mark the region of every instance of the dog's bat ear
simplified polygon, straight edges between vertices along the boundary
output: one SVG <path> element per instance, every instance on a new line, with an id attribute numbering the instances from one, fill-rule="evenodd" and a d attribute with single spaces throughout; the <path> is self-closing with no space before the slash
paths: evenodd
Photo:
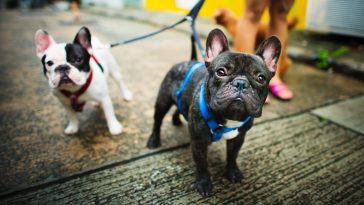
<path id="1" fill-rule="evenodd" d="M 92 47 L 91 42 L 91 34 L 88 28 L 86 27 L 82 27 L 76 35 L 74 40 L 73 43 L 81 45 L 84 48 L 89 51 Z"/>
<path id="2" fill-rule="evenodd" d="M 56 43 L 52 36 L 47 33 L 46 31 L 40 29 L 36 31 L 34 40 L 36 47 L 36 52 L 37 56 L 41 59 L 43 56 L 46 50 L 52 45 Z"/>
<path id="3" fill-rule="evenodd" d="M 259 46 L 256 52 L 256 54 L 263 58 L 264 61 L 268 69 L 271 73 L 275 73 L 277 68 L 277 63 L 279 59 L 281 52 L 281 43 L 278 37 L 274 36 L 270 36 L 270 37 L 263 41 Z"/>
<path id="4" fill-rule="evenodd" d="M 229 46 L 228 41 L 226 37 L 223 32 L 219 29 L 213 29 L 209 34 L 206 41 L 206 50 L 205 63 L 207 67 L 219 54 L 225 51 L 229 50 Z"/>

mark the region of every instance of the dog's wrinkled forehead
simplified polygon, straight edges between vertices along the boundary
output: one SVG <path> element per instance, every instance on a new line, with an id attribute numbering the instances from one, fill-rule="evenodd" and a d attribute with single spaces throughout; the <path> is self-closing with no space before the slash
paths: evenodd
<path id="1" fill-rule="evenodd" d="M 221 67 L 224 67 L 228 69 L 232 69 L 238 71 L 243 71 L 249 72 L 247 71 L 257 70 L 262 72 L 266 72 L 268 71 L 264 62 L 262 58 L 256 55 L 250 54 L 240 53 L 236 53 L 228 51 L 226 51 L 217 56 L 215 60 L 213 62 L 211 66 L 215 69 L 217 69 Z"/>

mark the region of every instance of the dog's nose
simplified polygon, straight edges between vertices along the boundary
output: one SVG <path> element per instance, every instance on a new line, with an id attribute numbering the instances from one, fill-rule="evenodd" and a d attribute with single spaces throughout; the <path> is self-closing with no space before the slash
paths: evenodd
<path id="1" fill-rule="evenodd" d="M 67 65 L 62 65 L 58 66 L 55 70 L 60 72 L 63 73 L 68 73 L 68 72 L 70 69 L 71 68 Z"/>
<path id="2" fill-rule="evenodd" d="M 233 86 L 239 89 L 240 90 L 244 90 L 249 87 L 249 82 L 245 80 L 241 79 L 237 79 L 233 81 Z"/>

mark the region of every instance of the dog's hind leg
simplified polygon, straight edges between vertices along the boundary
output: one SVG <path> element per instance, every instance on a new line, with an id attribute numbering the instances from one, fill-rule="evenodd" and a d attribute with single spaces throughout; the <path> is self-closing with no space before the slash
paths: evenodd
<path id="1" fill-rule="evenodd" d="M 172 120 L 172 124 L 176 126 L 181 126 L 182 124 L 182 122 L 180 118 L 180 113 L 178 109 L 176 109 L 173 115 Z"/>
<path id="2" fill-rule="evenodd" d="M 171 107 L 173 103 L 172 98 L 168 95 L 166 93 L 162 92 L 162 88 L 159 92 L 157 100 L 155 105 L 154 120 L 153 128 L 152 133 L 149 138 L 147 143 L 147 147 L 151 149 L 152 148 L 156 148 L 160 146 L 161 146 L 160 137 L 160 130 L 162 123 L 163 119 Z"/>
<path id="3" fill-rule="evenodd" d="M 101 101 L 101 103 L 105 116 L 109 130 L 112 135 L 117 135 L 122 133 L 122 130 L 123 128 L 121 124 L 117 119 L 115 115 L 115 114 L 112 102 L 109 96 L 107 94 Z"/>

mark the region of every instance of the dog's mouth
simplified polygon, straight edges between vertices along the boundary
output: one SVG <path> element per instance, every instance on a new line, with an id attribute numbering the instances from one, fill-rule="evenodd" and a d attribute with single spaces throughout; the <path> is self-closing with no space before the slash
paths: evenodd
<path id="1" fill-rule="evenodd" d="M 74 84 L 75 84 L 67 75 L 63 75 L 60 80 L 59 82 L 59 86 L 63 85 Z"/>
<path id="2" fill-rule="evenodd" d="M 234 101 L 238 102 L 243 103 L 245 102 L 243 98 L 241 97 L 237 97 Z"/>
<path id="3" fill-rule="evenodd" d="M 252 96 L 241 94 L 239 94 L 233 99 L 228 107 L 229 107 L 239 113 L 242 112 L 248 112 L 250 116 L 254 117 L 258 117 L 261 116 L 261 110 L 262 112 L 261 106 L 261 102 L 260 104 L 259 100 Z"/>
<path id="4" fill-rule="evenodd" d="M 252 96 L 248 96 L 246 97 L 245 98 L 245 105 L 249 114 L 254 117 L 260 117 L 262 113 L 262 105 L 259 100 L 255 98 Z"/>
<path id="5" fill-rule="evenodd" d="M 211 99 L 210 104 L 211 109 L 217 112 L 222 113 L 228 119 L 240 119 L 241 116 L 248 115 L 252 117 L 260 117 L 262 113 L 262 109 L 263 103 L 259 96 L 256 95 L 253 90 L 248 90 L 242 91 L 234 89 L 226 89 L 219 90 Z"/>

